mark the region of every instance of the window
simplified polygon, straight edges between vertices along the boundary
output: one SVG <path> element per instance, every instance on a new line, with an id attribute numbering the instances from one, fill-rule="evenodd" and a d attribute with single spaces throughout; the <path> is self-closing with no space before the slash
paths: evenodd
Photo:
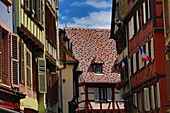
<path id="1" fill-rule="evenodd" d="M 139 50 L 136 54 L 136 71 L 140 70 L 139 69 Z"/>
<path id="2" fill-rule="evenodd" d="M 94 73 L 98 74 L 102 74 L 102 64 L 94 63 L 96 64 L 92 64 L 92 66 Z"/>
<path id="3" fill-rule="evenodd" d="M 132 37 L 133 39 L 134 31 L 134 18 L 132 16 L 131 19 L 128 24 L 129 30 L 129 41 Z"/>
<path id="4" fill-rule="evenodd" d="M 145 24 L 150 18 L 150 0 L 145 1 L 147 2 L 143 2 L 143 24 Z"/>
<path id="5" fill-rule="evenodd" d="M 136 12 L 136 24 L 137 32 L 140 28 L 140 19 L 139 21 L 140 17 L 138 9 Z"/>
<path id="6" fill-rule="evenodd" d="M 111 101 L 112 99 L 112 89 L 110 88 L 95 88 L 94 91 L 94 100 L 97 101 Z"/>
<path id="7" fill-rule="evenodd" d="M 36 9 L 36 0 L 31 0 L 31 11 L 32 17 L 35 17 Z"/>
<path id="8" fill-rule="evenodd" d="M 128 59 L 128 75 L 131 76 L 131 59 Z"/>
<path id="9" fill-rule="evenodd" d="M 161 107 L 160 106 L 160 92 L 159 83 L 157 83 L 154 87 L 154 93 L 155 97 L 154 95 L 155 99 L 155 103 L 157 108 Z"/>
<path id="10" fill-rule="evenodd" d="M 155 109 L 155 104 L 154 91 L 154 86 L 151 86 L 150 91 L 150 104 L 152 109 Z"/>
<path id="11" fill-rule="evenodd" d="M 28 11 L 29 9 L 30 11 L 30 0 L 26 0 L 24 1 L 25 7 Z"/>
<path id="12" fill-rule="evenodd" d="M 143 105 L 142 100 L 142 93 L 138 93 L 137 95 L 138 105 L 138 109 L 141 113 L 142 111 L 142 106 L 143 108 L 142 103 Z"/>
<path id="13" fill-rule="evenodd" d="M 8 40 L 9 42 L 8 38 L 9 32 L 4 29 L 0 26 L 0 53 L 1 51 L 0 55 L 0 59 L 3 59 L 1 60 L 0 61 L 0 72 L 1 70 L 0 75 L 0 82 L 1 82 L 8 85 L 9 84 L 9 80 L 8 76 L 9 78 L 8 71 L 9 60 L 7 56 L 9 56 L 8 51 L 9 51 L 8 48 L 9 48 L 8 45 L 9 47 L 8 43 L 9 45 Z"/>
<path id="14" fill-rule="evenodd" d="M 27 11 L 28 15 L 32 15 L 30 16 L 34 18 L 41 24 L 43 24 L 43 0 L 24 0 L 24 6 L 26 10 L 26 13 Z"/>
<path id="15" fill-rule="evenodd" d="M 25 69 L 24 66 L 25 68 L 24 63 L 24 42 L 22 41 L 20 41 L 20 82 L 24 84 L 25 82 Z"/>
<path id="16" fill-rule="evenodd" d="M 163 2 L 164 4 L 164 8 L 163 6 L 164 10 L 164 14 L 165 24 L 166 36 L 167 38 L 167 36 L 170 31 L 170 16 L 169 12 L 170 8 L 170 2 L 168 0 L 164 0 Z"/>
<path id="17" fill-rule="evenodd" d="M 137 15 L 135 14 L 133 18 L 134 18 L 133 21 L 134 29 L 133 27 L 134 31 L 134 34 L 138 33 L 137 32 Z"/>
<path id="18" fill-rule="evenodd" d="M 31 60 L 32 56 L 31 58 L 31 53 L 28 49 L 26 55 L 26 64 L 27 78 L 27 84 L 28 88 L 31 88 L 31 72 L 32 74 L 31 69 L 31 64 L 32 58 Z"/>
<path id="19" fill-rule="evenodd" d="M 137 70 L 136 69 L 137 64 L 136 59 L 136 54 L 133 54 L 133 73 L 136 73 Z"/>
<path id="20" fill-rule="evenodd" d="M 144 107 L 145 111 L 150 111 L 150 102 L 149 93 L 149 89 L 148 88 L 144 88 Z"/>
<path id="21" fill-rule="evenodd" d="M 144 1 L 143 6 L 143 24 L 147 23 L 146 22 L 146 3 Z"/>
<path id="22" fill-rule="evenodd" d="M 39 1 L 38 4 L 39 4 L 38 11 L 38 19 L 41 24 L 43 24 L 43 1 L 41 0 L 37 0 Z"/>
<path id="23" fill-rule="evenodd" d="M 101 101 L 105 101 L 107 99 L 106 94 L 106 88 L 99 88 L 99 100 Z"/>
<path id="24" fill-rule="evenodd" d="M 134 93 L 133 98 L 133 105 L 136 107 L 134 108 L 138 108 L 138 104 L 137 93 Z"/>

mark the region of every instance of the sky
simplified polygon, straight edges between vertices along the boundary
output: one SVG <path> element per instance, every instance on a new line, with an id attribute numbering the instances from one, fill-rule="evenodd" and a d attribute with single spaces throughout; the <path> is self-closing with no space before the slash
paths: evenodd
<path id="1" fill-rule="evenodd" d="M 69 27 L 73 27 L 98 28 L 105 28 L 110 29 L 111 27 L 111 16 L 112 4 L 112 0 L 59 0 L 59 28 L 64 28 L 65 26 Z"/>

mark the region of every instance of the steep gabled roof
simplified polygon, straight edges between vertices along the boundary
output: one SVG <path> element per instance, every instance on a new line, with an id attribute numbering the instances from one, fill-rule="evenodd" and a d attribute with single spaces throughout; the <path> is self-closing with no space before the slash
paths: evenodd
<path id="1" fill-rule="evenodd" d="M 120 78 L 117 73 L 112 73 L 112 66 L 113 66 L 115 61 L 117 58 L 116 43 L 113 39 L 109 39 L 110 35 L 110 31 L 109 29 L 105 29 L 85 28 L 65 28 L 65 32 L 67 37 L 72 43 L 73 52 L 75 57 L 75 59 L 77 59 L 79 63 L 79 69 L 83 72 L 82 75 L 83 78 L 85 82 L 110 82 L 114 83 L 120 81 Z M 102 65 L 103 70 L 103 74 L 101 75 L 97 75 L 93 72 L 88 72 L 88 69 L 89 67 L 93 62 L 98 63 L 103 63 L 103 67 Z"/>

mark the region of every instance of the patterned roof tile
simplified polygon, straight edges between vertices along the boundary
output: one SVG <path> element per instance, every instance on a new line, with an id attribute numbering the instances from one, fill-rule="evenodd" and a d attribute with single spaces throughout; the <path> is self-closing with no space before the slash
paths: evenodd
<path id="1" fill-rule="evenodd" d="M 116 43 L 114 40 L 109 38 L 110 34 L 110 30 L 108 29 L 104 29 L 86 28 L 65 28 L 66 34 L 72 43 L 72 46 L 75 57 L 79 62 L 79 69 L 83 72 L 81 76 L 84 81 L 87 82 L 106 82 L 115 83 L 120 81 L 120 76 L 116 73 L 112 72 L 112 68 L 117 58 Z M 103 67 L 102 65 L 103 70 L 103 74 L 98 75 L 93 72 L 88 72 L 88 69 L 89 67 L 93 62 L 98 63 L 103 63 Z"/>

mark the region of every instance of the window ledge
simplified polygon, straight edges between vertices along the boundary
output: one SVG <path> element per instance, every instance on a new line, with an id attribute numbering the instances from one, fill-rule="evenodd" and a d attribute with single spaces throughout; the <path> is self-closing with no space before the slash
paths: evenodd
<path id="1" fill-rule="evenodd" d="M 95 75 L 100 75 L 100 76 L 105 74 L 101 73 L 95 73 Z"/>

